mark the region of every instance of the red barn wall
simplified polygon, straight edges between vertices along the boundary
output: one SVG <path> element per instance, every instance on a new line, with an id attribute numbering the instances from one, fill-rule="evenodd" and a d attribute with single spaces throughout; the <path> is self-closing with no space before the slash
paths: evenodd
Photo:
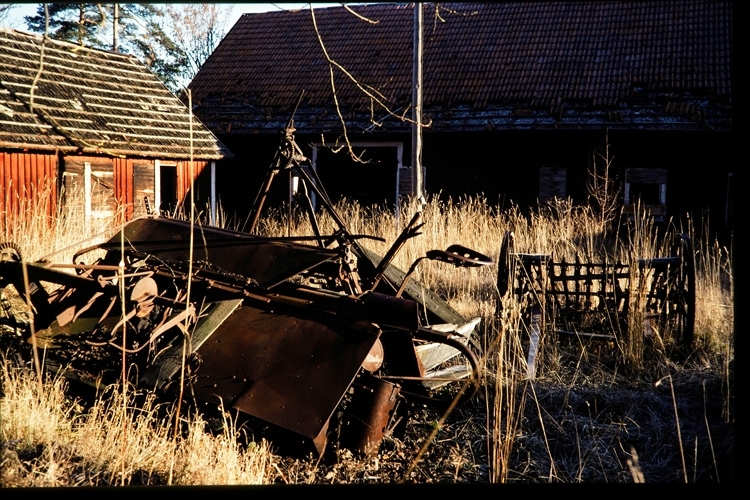
<path id="1" fill-rule="evenodd" d="M 84 166 L 87 161 L 98 180 L 92 184 L 92 198 L 94 211 L 120 213 L 126 220 L 145 214 L 144 197 L 148 196 L 153 203 L 154 185 L 154 159 L 115 158 L 91 156 L 64 156 L 60 161 L 55 153 L 46 154 L 0 151 L 0 211 L 6 221 L 21 208 L 25 210 L 29 203 L 45 203 L 46 214 L 53 218 L 56 214 L 58 202 L 77 204 L 83 204 L 82 191 L 84 183 Z M 190 194 L 191 180 L 195 182 L 210 163 L 206 161 L 193 161 L 191 179 L 191 162 L 187 160 L 177 161 L 177 195 L 179 200 L 184 200 Z M 58 200 L 59 188 L 64 188 L 65 200 Z M 58 166 L 62 176 L 62 186 L 57 186 Z"/>
<path id="2" fill-rule="evenodd" d="M 57 204 L 57 175 L 58 159 L 55 153 L 44 154 L 24 152 L 15 152 L 1 151 L 0 156 L 0 211 L 5 218 L 18 212 L 19 208 L 28 210 L 28 204 L 44 204 L 46 216 L 54 216 Z"/>

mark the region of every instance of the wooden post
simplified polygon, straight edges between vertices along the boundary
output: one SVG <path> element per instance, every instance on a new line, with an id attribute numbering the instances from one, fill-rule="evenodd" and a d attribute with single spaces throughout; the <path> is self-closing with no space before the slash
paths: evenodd
<path id="1" fill-rule="evenodd" d="M 413 117 L 412 132 L 412 193 L 414 197 L 418 199 L 423 197 L 423 184 L 421 159 L 422 151 L 421 115 L 422 111 L 422 30 L 423 14 L 421 2 L 415 2 L 414 7 L 413 76 L 413 87 L 412 98 L 413 108 L 412 113 Z"/>
<path id="2" fill-rule="evenodd" d="M 529 348 L 527 360 L 527 378 L 534 381 L 536 374 L 536 360 L 538 352 L 541 327 L 543 322 L 542 315 L 542 307 L 538 304 L 533 306 L 531 314 L 530 337 Z"/>

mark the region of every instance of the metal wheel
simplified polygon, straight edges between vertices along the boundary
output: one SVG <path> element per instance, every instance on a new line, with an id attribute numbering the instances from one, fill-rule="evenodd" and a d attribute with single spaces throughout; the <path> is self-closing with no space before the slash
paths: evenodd
<path id="1" fill-rule="evenodd" d="M 383 376 L 382 378 L 391 382 L 402 383 L 403 387 L 401 393 L 409 400 L 426 404 L 440 408 L 461 404 L 472 398 L 480 388 L 481 374 L 478 359 L 470 347 L 457 339 L 445 334 L 420 330 L 415 336 L 418 346 L 420 342 L 441 347 L 449 347 L 456 350 L 455 357 L 426 371 L 425 376 L 419 377 Z"/>
<path id="2" fill-rule="evenodd" d="M 0 244 L 0 261 L 14 261 L 18 262 L 21 261 L 21 251 L 20 246 L 13 242 L 4 242 Z"/>
<path id="3" fill-rule="evenodd" d="M 5 262 L 19 262 L 22 260 L 20 247 L 16 243 L 10 242 L 0 243 L 0 263 Z M 4 276 L 0 273 L 0 295 L 8 282 Z"/>
<path id="4" fill-rule="evenodd" d="M 678 236 L 673 253 L 680 258 L 680 264 L 675 270 L 672 298 L 672 305 L 673 311 L 676 316 L 676 327 L 680 331 L 682 344 L 685 348 L 690 348 L 694 339 L 696 296 L 695 283 L 696 279 L 695 268 L 695 259 L 692 240 L 685 234 Z"/>

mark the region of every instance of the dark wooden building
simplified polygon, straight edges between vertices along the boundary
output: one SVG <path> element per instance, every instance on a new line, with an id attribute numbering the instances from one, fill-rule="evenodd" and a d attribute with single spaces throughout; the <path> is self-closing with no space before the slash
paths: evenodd
<path id="1" fill-rule="evenodd" d="M 458 198 L 481 193 L 493 204 L 528 207 L 555 196 L 586 202 L 586 186 L 596 155 L 608 149 L 613 175 L 620 181 L 622 202 L 631 206 L 639 199 L 659 219 L 710 214 L 718 226 L 731 226 L 732 182 L 738 141 L 733 124 L 733 69 L 734 2 L 713 0 L 597 1 L 543 1 L 423 4 L 423 162 L 427 194 Z M 362 203 L 393 202 L 410 189 L 414 7 L 413 3 L 355 5 L 242 15 L 190 84 L 197 116 L 236 154 L 229 170 L 257 180 L 271 160 L 280 132 L 293 117 L 298 139 L 332 195 L 357 196 Z M 224 199 L 240 200 L 256 181 L 236 184 L 237 173 L 218 180 Z M 348 139 L 369 163 L 358 163 L 328 147 Z M 240 201 L 233 207 L 246 209 Z"/>
<path id="2" fill-rule="evenodd" d="M 126 219 L 145 214 L 147 197 L 152 208 L 171 212 L 184 201 L 193 185 L 195 198 L 204 212 L 217 200 L 215 182 L 216 162 L 232 155 L 216 137 L 192 115 L 189 108 L 175 96 L 135 57 L 85 47 L 8 29 L 0 29 L 0 208 L 6 217 L 37 196 L 52 197 L 51 216 L 60 201 L 77 204 L 87 218 L 110 217 L 118 211 Z"/>

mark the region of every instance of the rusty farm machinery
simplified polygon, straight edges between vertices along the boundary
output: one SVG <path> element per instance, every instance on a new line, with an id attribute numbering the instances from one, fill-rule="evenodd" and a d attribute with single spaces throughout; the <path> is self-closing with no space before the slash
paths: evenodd
<path id="1" fill-rule="evenodd" d="M 188 393 L 203 405 L 223 405 L 292 437 L 321 456 L 331 441 L 363 454 L 376 454 L 384 437 L 408 421 L 410 404 L 444 405 L 471 398 L 480 383 L 475 327 L 480 319 L 465 319 L 432 291 L 410 277 L 417 263 L 404 273 L 391 263 L 404 242 L 420 234 L 421 216 L 417 212 L 383 257 L 369 250 L 361 243 L 369 236 L 350 233 L 294 139 L 293 127 L 282 131 L 282 141 L 251 211 L 250 231 L 233 231 L 155 215 L 131 220 L 102 243 L 77 251 L 71 262 L 25 261 L 21 247 L 5 242 L 0 253 L 0 291 L 11 285 L 30 307 L 32 321 L 23 321 L 7 313 L 1 322 L 21 332 L 28 348 L 42 350 L 46 370 L 97 387 L 120 383 L 124 369 L 129 384 L 164 394 Z M 289 170 L 300 178 L 307 203 L 311 191 L 339 228 L 332 234 L 320 234 L 312 204 L 307 207 L 314 234 L 310 236 L 264 237 L 253 234 L 270 186 L 279 173 Z M 443 250 L 432 250 L 422 257 L 461 267 L 492 265 L 492 259 L 458 244 Z"/>

